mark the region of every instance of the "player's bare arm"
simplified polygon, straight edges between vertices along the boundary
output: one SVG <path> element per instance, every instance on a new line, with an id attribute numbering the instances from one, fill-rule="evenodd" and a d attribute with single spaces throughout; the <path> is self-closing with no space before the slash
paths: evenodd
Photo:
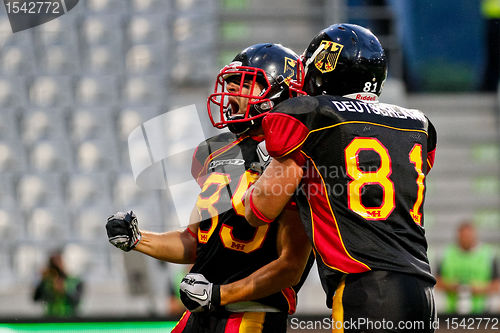
<path id="1" fill-rule="evenodd" d="M 274 158 L 257 182 L 247 191 L 245 199 L 245 217 L 250 224 L 255 227 L 268 223 L 276 219 L 283 210 L 297 188 L 302 178 L 303 170 L 293 158 L 281 158 L 283 159 Z"/>
<path id="2" fill-rule="evenodd" d="M 193 209 L 190 219 L 190 224 L 186 229 L 159 233 L 139 230 L 138 226 L 137 219 L 133 213 L 117 213 L 110 217 L 106 226 L 110 243 L 119 248 L 125 251 L 135 250 L 143 253 L 158 259 L 174 263 L 185 264 L 194 263 L 196 258 L 197 238 L 196 236 L 198 227 L 199 215 L 197 210 Z"/>
<path id="3" fill-rule="evenodd" d="M 311 250 L 311 246 L 299 217 L 298 213 L 296 209 L 285 209 L 276 222 L 280 224 L 277 239 L 277 243 L 279 258 L 264 266 L 247 277 L 241 280 L 225 285 L 221 285 L 220 289 L 221 301 L 220 305 L 224 305 L 237 302 L 253 300 L 267 296 L 297 284 L 299 282 L 309 257 Z"/>

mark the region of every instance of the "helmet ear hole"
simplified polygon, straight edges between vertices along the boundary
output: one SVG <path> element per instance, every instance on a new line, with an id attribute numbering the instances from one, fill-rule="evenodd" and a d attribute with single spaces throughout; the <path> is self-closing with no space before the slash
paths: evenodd
<path id="1" fill-rule="evenodd" d="M 317 75 L 316 79 L 316 83 L 317 87 L 321 87 L 323 84 L 323 79 L 321 75 Z"/>

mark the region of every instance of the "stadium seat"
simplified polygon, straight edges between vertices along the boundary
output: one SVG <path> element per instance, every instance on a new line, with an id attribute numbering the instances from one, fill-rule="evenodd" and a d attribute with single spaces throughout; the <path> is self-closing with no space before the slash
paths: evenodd
<path id="1" fill-rule="evenodd" d="M 167 58 L 166 49 L 161 43 L 157 45 L 135 45 L 128 50 L 126 56 L 126 71 L 132 74 L 149 74 L 160 73 L 164 71 L 164 67 L 165 59 Z"/>
<path id="2" fill-rule="evenodd" d="M 83 206 L 100 203 L 111 206 L 110 185 L 108 174 L 95 172 L 93 173 L 71 173 L 68 178 L 66 185 L 66 194 L 67 202 L 71 208 L 78 209 Z"/>
<path id="3" fill-rule="evenodd" d="M 7 244 L 12 245 L 19 239 L 24 235 L 24 231 L 22 227 L 22 220 L 20 212 L 15 208 L 8 208 L 0 207 L 0 235 L 2 235 L 4 245 Z"/>
<path id="4" fill-rule="evenodd" d="M 130 133 L 138 126 L 139 126 L 145 121 L 154 117 L 159 114 L 159 110 L 156 108 L 125 108 L 120 111 L 117 118 L 117 126 L 119 138 L 122 141 L 126 142 Z"/>
<path id="5" fill-rule="evenodd" d="M 81 142 L 85 140 L 98 138 L 104 135 L 108 135 L 115 132 L 113 119 L 114 115 L 114 110 L 109 107 L 81 107 L 76 109 L 71 113 L 69 121 L 69 130 L 70 136 L 74 142 Z"/>
<path id="6" fill-rule="evenodd" d="M 76 158 L 78 170 L 82 172 L 105 171 L 105 170 L 109 171 L 116 170 L 119 163 L 118 156 L 118 152 L 114 142 L 109 139 L 101 138 L 98 139 L 88 140 L 77 145 L 76 152 Z"/>
<path id="7" fill-rule="evenodd" d="M 86 46 L 122 42 L 122 30 L 119 16 L 111 14 L 112 15 L 91 15 L 86 17 L 82 23 L 80 31 L 83 41 Z"/>
<path id="8" fill-rule="evenodd" d="M 177 11 L 192 13 L 192 12 L 203 13 L 208 13 L 208 11 L 216 9 L 215 8 L 215 3 L 214 1 L 192 0 L 176 0 L 175 3 L 175 7 Z"/>
<path id="9" fill-rule="evenodd" d="M 65 172 L 71 170 L 72 167 L 70 149 L 67 140 L 61 139 L 45 140 L 37 141 L 30 146 L 29 151 L 29 162 L 34 172 Z"/>
<path id="10" fill-rule="evenodd" d="M 24 147 L 18 140 L 2 140 L 0 143 L 0 171 L 13 173 L 22 172 L 26 170 L 27 166 L 26 155 Z"/>
<path id="11" fill-rule="evenodd" d="M 64 245 L 63 252 L 63 260 L 65 264 L 65 267 L 68 273 L 74 276 L 82 276 L 89 268 L 89 258 L 90 254 L 87 246 L 79 242 L 69 242 Z"/>
<path id="12" fill-rule="evenodd" d="M 130 161 L 128 147 L 128 137 L 133 130 L 147 120 L 151 119 L 160 114 L 163 110 L 159 107 L 132 107 L 123 109 L 118 112 L 116 129 L 117 127 L 117 135 L 119 147 L 120 159 L 122 166 L 126 166 L 126 170 L 130 173 Z"/>
<path id="13" fill-rule="evenodd" d="M 69 219 L 63 206 L 41 206 L 31 209 L 27 217 L 26 229 L 31 240 L 40 241 L 49 241 L 53 243 L 64 242 L 67 238 L 69 234 L 71 219 Z"/>
<path id="14" fill-rule="evenodd" d="M 116 81 L 114 77 L 109 75 L 105 76 L 83 76 L 77 79 L 75 90 L 75 100 L 78 105 L 93 106 L 99 106 L 114 105 L 117 101 Z"/>
<path id="15" fill-rule="evenodd" d="M 147 14 L 143 15 L 136 15 L 131 17 L 127 25 L 126 30 L 127 41 L 131 44 L 151 44 L 161 42 L 165 42 L 167 38 L 166 20 L 164 15 L 160 14 Z"/>
<path id="16" fill-rule="evenodd" d="M 14 178 L 15 178 L 12 174 L 4 172 L 0 172 L 0 188 L 2 189 L 0 192 L 0 209 L 17 209 L 18 204 L 16 196 L 16 191 L 14 185 Z M 15 219 L 11 220 L 15 222 Z"/>
<path id="17" fill-rule="evenodd" d="M 12 260 L 11 262 L 12 256 L 9 250 L 4 249 L 0 249 L 0 264 L 2 268 L 0 271 L 0 294 L 6 294 L 11 291 L 15 288 L 16 276 L 14 270 L 12 266 Z"/>
<path id="18" fill-rule="evenodd" d="M 20 45 L 5 46 L 2 48 L 1 55 L 0 63 L 1 69 L 1 73 L 8 75 L 29 75 L 34 74 L 35 70 L 35 63 L 33 49 L 22 44 Z"/>
<path id="19" fill-rule="evenodd" d="M 162 104 L 167 93 L 166 80 L 166 76 L 156 75 L 150 75 L 148 76 L 132 76 L 127 78 L 122 88 L 122 99 L 128 104 L 132 106 L 148 106 Z"/>
<path id="20" fill-rule="evenodd" d="M 0 77 L 0 107 L 5 108 L 16 108 L 25 104 L 26 98 L 26 90 L 22 81 L 22 78 L 18 77 Z"/>
<path id="21" fill-rule="evenodd" d="M 163 0 L 131 0 L 131 6 L 132 12 L 137 13 L 145 13 L 143 12 L 152 13 L 156 13 L 160 11 L 166 11 L 167 9 Z"/>
<path id="22" fill-rule="evenodd" d="M 20 128 L 22 135 L 23 144 L 30 145 L 44 139 L 59 139 L 61 140 L 66 138 L 65 120 L 66 112 L 64 109 L 56 108 L 31 108 L 25 111 L 20 114 Z"/>
<path id="23" fill-rule="evenodd" d="M 141 204 L 135 204 L 124 210 L 131 210 L 135 213 L 142 228 L 154 232 L 162 232 L 167 231 L 165 222 L 162 216 L 160 204 L 156 196 L 151 196 L 149 201 Z"/>
<path id="24" fill-rule="evenodd" d="M 46 107 L 50 107 L 67 106 L 71 105 L 71 99 L 72 95 L 71 91 L 70 78 L 69 76 L 53 76 L 43 75 L 34 78 L 29 87 L 29 101 L 33 106 Z"/>
<path id="25" fill-rule="evenodd" d="M 46 263 L 47 257 L 46 251 L 44 249 L 34 245 L 33 243 L 21 243 L 14 249 L 13 254 L 14 271 L 18 280 L 24 281 L 33 282 L 40 276 L 41 270 Z"/>
<path id="26" fill-rule="evenodd" d="M 114 202 L 118 209 L 124 209 L 122 207 L 128 208 L 133 204 L 141 201 L 140 199 L 144 194 L 135 182 L 131 173 L 127 172 L 122 172 L 117 175 L 114 180 L 113 189 L 113 196 Z"/>
<path id="27" fill-rule="evenodd" d="M 27 211 L 37 206 L 45 206 L 62 205 L 62 189 L 59 174 L 42 174 L 25 173 L 18 177 L 16 184 L 16 190 L 19 206 L 22 210 Z"/>
<path id="28" fill-rule="evenodd" d="M 121 263 L 112 262 L 110 258 L 110 252 L 118 252 L 118 261 L 122 261 L 123 252 L 115 248 L 108 242 L 101 217 L 100 228 L 95 229 L 97 233 L 100 229 L 100 233 L 94 241 L 81 241 L 76 245 L 81 247 L 82 253 L 75 257 L 75 260 L 79 260 L 85 269 L 79 276 L 85 281 L 87 287 L 87 291 L 104 281 L 113 285 L 120 281 L 121 277 L 117 276 L 117 272 L 112 270 L 117 267 L 119 268 Z M 105 217 L 103 221 L 107 221 Z M 76 253 L 77 249 L 73 252 Z"/>
<path id="29" fill-rule="evenodd" d="M 65 25 L 66 22 L 62 20 L 52 20 L 40 26 L 34 30 L 36 41 L 45 44 L 52 45 L 57 44 L 61 44 L 66 43 L 68 39 L 67 35 L 68 31 L 68 26 Z"/>
<path id="30" fill-rule="evenodd" d="M 74 223 L 73 229 L 81 241 L 91 241 L 98 242 L 102 244 L 107 244 L 108 239 L 105 230 L 106 219 L 114 213 L 111 206 L 101 203 L 96 204 L 92 204 L 84 206 L 77 210 L 75 216 L 73 217 Z"/>
<path id="31" fill-rule="evenodd" d="M 78 73 L 79 61 L 79 52 L 76 46 L 69 46 L 64 44 L 62 45 L 53 45 L 44 48 L 39 60 L 39 65 L 38 69 L 40 73 L 57 75 L 60 74 L 66 74 L 66 75 Z"/>
<path id="32" fill-rule="evenodd" d="M 112 190 L 114 204 L 117 210 L 131 209 L 132 207 L 151 204 L 155 205 L 159 205 L 159 195 L 157 191 L 141 189 L 135 182 L 131 172 L 129 171 L 123 171 L 115 175 L 113 181 Z"/>
<path id="33" fill-rule="evenodd" d="M 127 10 L 128 2 L 121 0 L 88 0 L 85 2 L 87 11 L 91 13 L 90 15 L 106 13 L 114 14 L 119 13 L 125 13 Z"/>
<path id="34" fill-rule="evenodd" d="M 29 143 L 35 142 L 40 139 L 46 138 L 52 133 L 51 128 L 53 125 L 50 120 L 50 113 L 42 110 L 37 110 L 35 111 L 27 111 L 22 114 L 21 123 L 21 128 L 23 135 L 23 141 Z"/>
<path id="35" fill-rule="evenodd" d="M 84 72 L 91 74 L 120 74 L 123 68 L 123 62 L 121 52 L 121 46 L 116 43 L 110 43 L 103 45 L 91 45 L 85 48 L 82 52 L 82 60 Z"/>
<path id="36" fill-rule="evenodd" d="M 20 138 L 18 119 L 18 116 L 21 110 L 15 109 L 6 108 L 1 110 L 0 133 L 0 140 L 4 139 L 7 140 L 19 140 Z"/>

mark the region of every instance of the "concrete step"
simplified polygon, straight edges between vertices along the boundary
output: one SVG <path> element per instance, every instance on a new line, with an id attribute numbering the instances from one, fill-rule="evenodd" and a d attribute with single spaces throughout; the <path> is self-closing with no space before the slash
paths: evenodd
<path id="1" fill-rule="evenodd" d="M 427 195 L 430 196 L 438 195 L 448 193 L 456 193 L 465 196 L 473 196 L 479 199 L 485 199 L 487 200 L 496 198 L 500 198 L 499 192 L 500 184 L 497 176 L 492 176 L 488 177 L 482 177 L 470 178 L 468 177 L 456 178 L 452 181 L 445 178 L 435 178 L 427 182 Z"/>
<path id="2" fill-rule="evenodd" d="M 415 108 L 419 109 L 429 116 L 434 116 L 439 114 L 448 113 L 455 115 L 466 113 L 473 115 L 477 113 L 494 113 L 497 109 L 498 102 L 496 94 L 486 93 L 478 94 L 474 93 L 467 93 L 463 94 L 412 94 L 408 96 L 407 102 L 409 107 Z"/>
<path id="3" fill-rule="evenodd" d="M 445 178 L 452 182 L 455 177 L 462 177 L 493 176 L 500 175 L 500 151 L 495 142 L 491 142 L 486 144 L 477 144 L 470 141 L 463 145 L 459 144 L 450 145 L 445 143 L 439 144 L 436 151 L 434 166 L 429 175 L 429 179 Z"/>
<path id="4" fill-rule="evenodd" d="M 451 116 L 449 113 L 445 113 L 433 115 L 430 119 L 437 131 L 439 143 L 459 143 L 493 141 L 498 138 L 497 126 L 493 114 L 489 112 L 482 112 L 484 113 L 467 114 L 463 114 Z"/>
<path id="5" fill-rule="evenodd" d="M 489 196 L 480 196 L 469 193 L 456 193 L 444 191 L 431 193 L 426 196 L 425 205 L 425 209 L 453 211 L 464 205 L 468 205 L 475 209 L 491 209 L 500 205 L 500 202 L 497 196 L 487 197 Z"/>

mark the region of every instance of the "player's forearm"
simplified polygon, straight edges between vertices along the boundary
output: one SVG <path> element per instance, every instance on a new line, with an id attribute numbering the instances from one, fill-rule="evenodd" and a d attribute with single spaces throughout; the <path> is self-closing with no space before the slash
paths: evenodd
<path id="1" fill-rule="evenodd" d="M 279 223 L 279 227 L 277 237 L 277 246 L 278 258 L 266 265 L 262 267 L 244 279 L 220 287 L 222 305 L 242 301 L 253 300 L 267 296 L 297 284 L 301 278 L 311 253 L 311 246 L 300 220 L 298 213 L 295 209 L 285 209 L 275 223 Z"/>
<path id="2" fill-rule="evenodd" d="M 221 285 L 220 291 L 221 293 L 221 305 L 225 305 L 237 302 L 254 300 L 279 292 L 283 289 L 295 285 L 299 280 L 303 270 L 295 265 L 290 265 L 282 262 L 283 260 L 278 259 L 258 270 L 246 278 L 226 285 Z"/>
<path id="3" fill-rule="evenodd" d="M 193 235 L 186 230 L 182 231 L 172 231 L 164 233 L 157 233 L 145 231 L 141 231 L 142 238 L 135 248 L 138 251 L 151 256 L 157 259 L 175 263 L 186 264 L 193 263 L 196 257 L 196 250 L 197 242 Z"/>
<path id="4" fill-rule="evenodd" d="M 259 226 L 272 221 L 278 217 L 288 202 L 295 192 L 302 178 L 303 172 L 302 168 L 292 159 L 288 159 L 280 160 L 274 159 L 259 179 L 246 194 L 245 201 L 245 216 L 248 222 L 253 226 Z"/>

